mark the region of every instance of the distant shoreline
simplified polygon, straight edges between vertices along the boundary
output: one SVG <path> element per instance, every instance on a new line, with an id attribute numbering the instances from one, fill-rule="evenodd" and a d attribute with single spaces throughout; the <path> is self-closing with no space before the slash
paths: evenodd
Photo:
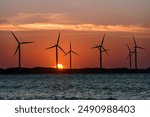
<path id="1" fill-rule="evenodd" d="M 52 68 L 40 67 L 37 67 L 33 68 L 10 68 L 4 69 L 0 68 L 0 74 L 7 74 L 5 75 L 10 74 L 106 74 L 121 73 L 129 73 L 127 74 L 134 73 L 150 73 L 150 68 L 144 69 L 138 69 L 134 70 L 136 69 L 120 68 L 115 68 L 107 69 L 103 68 L 105 69 L 93 68 L 89 68 L 73 69 L 58 69 Z"/>

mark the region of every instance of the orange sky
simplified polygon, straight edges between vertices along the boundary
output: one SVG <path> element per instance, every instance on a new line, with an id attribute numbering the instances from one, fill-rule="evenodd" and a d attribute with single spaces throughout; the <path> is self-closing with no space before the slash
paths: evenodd
<path id="1" fill-rule="evenodd" d="M 150 66 L 149 57 L 150 59 L 150 17 L 148 14 L 150 11 L 150 6 L 149 8 L 150 1 L 148 0 L 86 0 L 86 2 L 83 0 L 68 0 L 70 1 L 62 0 L 61 1 L 55 0 L 30 0 L 30 5 L 28 1 L 23 1 L 17 0 L 13 1 L 7 0 L 1 0 L 0 3 L 0 68 L 17 67 L 18 65 L 18 59 L 17 55 L 13 57 L 17 44 L 15 40 L 10 31 L 14 31 L 14 32 L 20 41 L 33 41 L 37 43 L 29 45 L 22 45 L 22 67 L 35 67 L 39 66 L 44 67 L 55 67 L 55 49 L 47 50 L 44 49 L 56 43 L 59 30 L 61 33 L 60 44 L 65 51 L 69 51 L 69 44 L 71 40 L 73 50 L 79 54 L 79 56 L 73 55 L 73 68 L 99 67 L 99 51 L 96 49 L 90 49 L 96 44 L 100 44 L 101 40 L 104 33 L 106 34 L 105 42 L 104 43 L 104 47 L 110 49 L 109 54 L 111 56 L 107 56 L 104 52 L 103 61 L 103 65 L 105 68 L 124 67 L 128 67 L 129 62 L 126 58 L 128 54 L 128 50 L 126 44 L 128 43 L 132 49 L 134 44 L 132 38 L 132 34 L 134 34 L 136 39 L 139 46 L 146 48 L 146 51 L 140 50 L 138 56 L 138 64 L 139 68 L 146 68 Z M 59 52 L 59 63 L 63 64 L 65 68 L 69 68 L 69 56 L 65 56 L 60 50 Z M 134 63 L 134 57 L 133 60 Z"/>
<path id="2" fill-rule="evenodd" d="M 29 45 L 22 45 L 22 66 L 27 67 L 34 67 L 38 66 L 49 67 L 54 67 L 55 65 L 55 49 L 46 50 L 45 48 L 55 44 L 57 40 L 58 32 L 59 31 L 22 31 L 24 32 L 18 31 L 20 32 L 14 32 L 20 41 L 32 41 L 36 42 L 36 43 Z M 99 67 L 99 51 L 96 49 L 92 49 L 90 48 L 96 45 L 94 44 L 99 44 L 101 41 L 104 32 L 98 32 L 76 31 L 61 31 L 60 45 L 66 52 L 69 51 L 69 45 L 70 41 L 72 42 L 72 46 L 73 50 L 79 54 L 79 56 L 73 55 L 73 68 L 95 67 Z M 107 56 L 104 52 L 103 57 L 104 61 L 103 63 L 105 68 L 120 67 L 128 67 L 128 61 L 126 58 L 128 54 L 128 49 L 127 51 L 126 43 L 128 43 L 132 48 L 133 50 L 133 42 L 131 33 L 119 32 L 105 32 L 106 34 L 105 42 L 104 43 L 104 47 L 110 49 L 108 52 L 110 56 Z M 0 34 L 1 43 L 0 50 L 1 61 L 0 62 L 1 67 L 16 67 L 18 64 L 18 53 L 17 56 L 13 57 L 14 52 L 17 46 L 17 44 L 10 32 L 6 31 L 5 32 L 1 31 Z M 135 35 L 138 45 L 142 46 L 142 47 L 146 48 L 146 51 L 140 50 L 138 56 L 139 60 L 139 64 L 138 64 L 140 68 L 144 68 L 149 67 L 149 63 L 150 49 L 149 45 L 150 41 L 148 37 L 150 36 L 149 32 L 145 34 L 141 33 L 135 33 Z M 59 63 L 63 64 L 65 68 L 69 68 L 69 56 L 64 56 L 63 52 L 59 51 Z"/>

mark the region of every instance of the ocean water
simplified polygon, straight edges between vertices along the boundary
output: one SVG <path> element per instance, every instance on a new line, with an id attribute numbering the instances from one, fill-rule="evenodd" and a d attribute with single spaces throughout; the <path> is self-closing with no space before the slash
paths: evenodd
<path id="1" fill-rule="evenodd" d="M 79 100 L 105 100 L 109 99 L 128 100 L 149 100 L 150 98 L 150 74 L 44 74 L 42 75 L 39 74 L 35 75 L 0 75 L 0 99 L 3 100 L 55 100 Z"/>

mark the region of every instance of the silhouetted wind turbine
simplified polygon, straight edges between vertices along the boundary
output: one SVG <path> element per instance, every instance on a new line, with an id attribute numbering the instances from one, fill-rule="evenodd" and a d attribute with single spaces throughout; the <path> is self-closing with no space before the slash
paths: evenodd
<path id="1" fill-rule="evenodd" d="M 58 68 L 58 49 L 62 50 L 65 54 L 66 54 L 64 50 L 59 46 L 60 35 L 60 31 L 59 33 L 57 41 L 57 44 L 53 46 L 46 48 L 47 49 L 56 48 L 56 68 Z"/>
<path id="2" fill-rule="evenodd" d="M 97 45 L 94 47 L 91 48 L 98 48 L 100 52 L 100 68 L 102 68 L 102 52 L 105 52 L 108 56 L 110 55 L 106 52 L 109 51 L 103 47 L 104 40 L 105 38 L 105 33 L 102 40 L 102 41 L 100 45 Z"/>
<path id="3" fill-rule="evenodd" d="M 137 44 L 134 36 L 133 34 L 134 45 L 135 43 L 134 48 L 135 60 L 135 69 L 137 69 L 137 49 L 144 49 L 144 48 L 137 46 Z"/>
<path id="4" fill-rule="evenodd" d="M 72 51 L 71 42 L 70 43 L 70 48 L 69 52 L 64 55 L 66 55 L 70 54 L 70 69 L 72 69 L 72 53 L 78 55 L 76 52 Z"/>
<path id="5" fill-rule="evenodd" d="M 132 67 L 132 56 L 134 52 L 132 51 L 131 50 L 128 44 L 127 45 L 129 52 L 127 59 L 129 58 L 129 60 L 130 70 Z"/>
<path id="6" fill-rule="evenodd" d="M 21 68 L 21 45 L 24 44 L 30 44 L 35 42 L 20 42 L 13 32 L 11 31 L 12 34 L 16 40 L 18 44 L 18 46 L 14 54 L 15 57 L 16 54 L 18 50 L 18 60 L 19 68 Z"/>

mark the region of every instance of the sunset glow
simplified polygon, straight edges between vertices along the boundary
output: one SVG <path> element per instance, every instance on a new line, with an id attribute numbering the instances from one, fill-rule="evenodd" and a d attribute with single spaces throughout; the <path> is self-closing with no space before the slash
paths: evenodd
<path id="1" fill-rule="evenodd" d="M 149 27 L 145 27 L 141 25 L 128 25 L 130 26 L 122 25 L 102 25 L 86 24 L 75 24 L 77 25 L 68 24 L 70 25 L 66 24 L 49 24 L 36 23 L 34 24 L 27 24 L 11 25 L 0 25 L 0 29 L 4 31 L 10 31 L 8 30 L 19 31 L 28 31 L 45 30 L 65 30 L 82 31 L 97 31 L 114 32 L 119 32 L 117 31 L 126 32 L 149 32 L 150 30 L 150 28 Z"/>
<path id="2" fill-rule="evenodd" d="M 58 65 L 58 69 L 63 69 L 64 68 L 62 64 L 58 64 L 57 67 Z"/>
<path id="3" fill-rule="evenodd" d="M 32 0 L 30 5 L 28 1 L 22 0 L 24 1 L 17 0 L 13 1 L 7 0 L 1 0 L 0 5 L 0 68 L 17 67 L 18 65 L 18 56 L 13 57 L 16 47 L 16 41 L 10 31 L 14 32 L 20 42 L 36 42 L 29 46 L 21 46 L 21 61 L 23 67 L 50 67 L 55 68 L 56 64 L 56 52 L 57 50 L 53 48 L 52 50 L 48 51 L 45 49 L 48 47 L 57 44 L 58 34 L 60 31 L 61 33 L 59 45 L 65 52 L 68 52 L 70 47 L 69 48 L 70 41 L 72 45 L 73 50 L 79 54 L 79 56 L 74 56 L 73 54 L 72 60 L 73 64 L 73 68 L 95 68 L 99 67 L 99 57 L 100 59 L 99 51 L 91 48 L 101 43 L 103 35 L 106 34 L 105 40 L 103 46 L 108 49 L 109 57 L 104 52 L 103 56 L 103 60 L 104 68 L 128 68 L 129 66 L 128 60 L 126 59 L 128 55 L 128 49 L 126 45 L 128 44 L 133 51 L 134 47 L 134 43 L 132 35 L 134 35 L 138 45 L 141 47 L 145 48 L 144 52 L 139 50 L 138 59 L 139 63 L 138 64 L 139 68 L 146 68 L 150 66 L 149 60 L 150 56 L 150 15 L 146 14 L 150 12 L 150 6 L 149 8 L 150 0 L 85 0 L 87 1 L 81 0 L 68 0 L 70 1 L 63 0 L 59 1 L 53 0 Z M 61 49 L 58 49 L 58 63 L 61 63 L 63 65 L 59 67 L 69 68 L 70 62 L 69 56 L 65 56 Z M 134 54 L 131 62 L 134 63 Z"/>

